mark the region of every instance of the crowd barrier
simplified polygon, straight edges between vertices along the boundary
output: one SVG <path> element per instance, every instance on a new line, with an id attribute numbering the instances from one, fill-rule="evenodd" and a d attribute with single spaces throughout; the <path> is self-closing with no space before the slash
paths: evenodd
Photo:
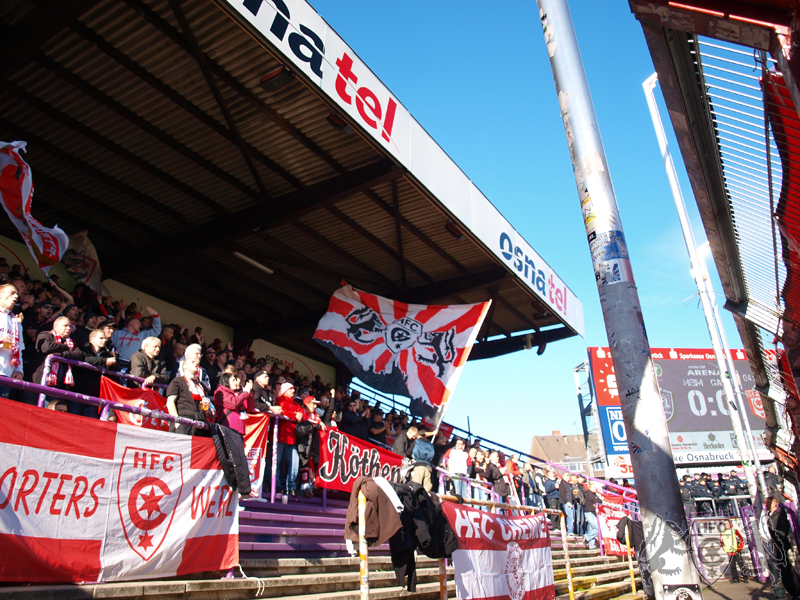
<path id="1" fill-rule="evenodd" d="M 0 385 L 12 388 L 39 394 L 40 399 L 39 406 L 43 408 L 42 395 L 65 400 L 75 401 L 100 407 L 107 421 L 111 410 L 117 410 L 132 413 L 146 417 L 173 423 L 186 425 L 201 429 L 211 429 L 207 423 L 181 417 L 176 417 L 164 412 L 137 407 L 111 401 L 96 397 L 69 391 L 3 376 L 0 376 Z"/>
<path id="2" fill-rule="evenodd" d="M 26 381 L 27 387 L 9 384 L 10 387 L 38 392 L 38 405 L 42 407 L 46 406 L 47 396 L 86 403 L 102 407 L 100 420 L 108 420 L 111 410 L 118 410 L 204 429 L 210 428 L 206 423 L 169 415 L 165 413 L 114 402 L 47 386 L 46 383 L 52 370 L 53 363 L 58 362 L 74 367 L 94 371 L 106 376 L 121 380 L 134 382 L 143 387 L 145 379 L 128 374 L 88 364 L 84 362 L 66 358 L 53 354 L 46 357 L 41 383 L 34 389 L 35 384 Z M 635 496 L 634 490 L 592 478 L 583 473 L 575 473 L 609 488 L 622 492 L 624 505 L 635 515 L 639 515 L 638 502 L 631 496 Z M 275 502 L 275 494 L 277 479 L 277 427 L 274 427 L 272 436 L 271 477 L 271 502 Z M 497 444 L 479 436 L 481 440 L 529 458 L 539 463 L 563 472 L 571 473 L 568 469 L 533 456 L 520 453 L 501 444 Z M 499 498 L 492 484 L 469 479 L 470 492 L 474 489 L 486 492 L 493 501 Z M 444 477 L 463 479 L 435 466 L 440 473 L 440 490 L 444 490 L 443 483 Z M 390 447 L 370 439 L 369 442 L 391 451 Z M 391 401 L 393 408 L 397 406 L 396 400 L 386 397 L 381 397 L 384 402 Z M 152 388 L 165 389 L 167 384 L 153 384 Z M 286 419 L 279 415 L 272 415 L 276 421 Z M 454 426 L 454 430 L 469 434 Z"/>

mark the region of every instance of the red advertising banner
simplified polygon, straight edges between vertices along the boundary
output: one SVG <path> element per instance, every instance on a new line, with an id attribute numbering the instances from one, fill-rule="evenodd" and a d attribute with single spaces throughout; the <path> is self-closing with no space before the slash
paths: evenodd
<path id="1" fill-rule="evenodd" d="M 617 523 L 625 516 L 630 516 L 630 511 L 617 506 L 604 504 L 595 506 L 604 549 L 606 555 L 627 556 L 626 547 L 618 542 L 616 538 L 617 534 Z"/>
<path id="2" fill-rule="evenodd" d="M 331 428 L 319 431 L 320 445 L 320 461 L 316 483 L 317 487 L 351 492 L 354 481 L 360 476 L 383 477 L 391 481 L 399 483 L 402 458 L 394 453 Z"/>
<path id="3" fill-rule="evenodd" d="M 165 398 L 150 388 L 128 388 L 114 382 L 106 377 L 101 377 L 101 398 L 115 402 L 144 409 L 155 410 L 167 413 Z M 169 428 L 169 422 L 120 410 L 114 410 L 118 423 L 168 432 Z"/>
<path id="4" fill-rule="evenodd" d="M 442 502 L 443 511 L 458 540 L 459 546 L 453 553 L 457 597 L 461 600 L 476 599 L 551 600 L 555 598 L 551 545 L 547 518 L 544 514 L 521 516 L 497 515 L 449 502 Z"/>

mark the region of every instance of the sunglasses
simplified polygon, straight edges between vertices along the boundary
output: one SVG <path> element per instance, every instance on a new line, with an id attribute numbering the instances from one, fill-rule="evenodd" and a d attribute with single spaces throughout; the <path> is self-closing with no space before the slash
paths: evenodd
<path id="1" fill-rule="evenodd" d="M 53 306 L 51 305 L 44 305 L 40 308 L 49 309 L 51 309 L 52 311 Z"/>

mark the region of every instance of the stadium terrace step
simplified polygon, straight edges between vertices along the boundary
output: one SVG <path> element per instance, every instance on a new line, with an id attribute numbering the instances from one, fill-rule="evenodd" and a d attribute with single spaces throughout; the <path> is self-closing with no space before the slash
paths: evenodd
<path id="1" fill-rule="evenodd" d="M 281 597 L 294 600 L 359 600 L 358 573 L 354 573 L 346 582 L 343 578 L 352 574 L 341 574 L 327 577 L 320 575 L 306 576 L 306 582 L 297 577 L 257 579 L 225 579 L 209 580 L 136 582 L 107 584 L 40 586 L 3 588 L 3 597 L 8 600 L 81 600 L 105 598 L 115 598 L 120 600 L 137 599 L 145 596 L 154 600 L 176 600 L 183 597 L 192 600 L 230 600 L 252 598 L 272 598 Z M 396 584 L 393 572 L 370 574 L 370 597 L 378 600 L 401 597 L 419 600 L 439 598 L 438 569 L 429 569 L 417 574 L 422 582 L 418 584 L 416 592 L 408 593 Z M 450 569 L 448 585 L 448 592 L 455 596 L 455 585 Z M 336 589 L 345 586 L 351 589 Z"/>
<path id="2" fill-rule="evenodd" d="M 599 585 L 588 590 L 576 591 L 574 596 L 575 600 L 619 600 L 624 597 L 627 600 L 638 600 L 643 597 L 639 594 L 631 594 L 631 587 L 630 578 L 626 580 Z M 563 593 L 555 598 L 558 600 L 569 600 L 569 593 Z M 638 590 L 640 590 L 641 580 L 638 576 L 634 579 Z"/>
<path id="3" fill-rule="evenodd" d="M 578 576 L 573 575 L 573 586 L 575 590 L 585 590 L 617 582 L 626 580 L 630 583 L 630 574 L 627 567 L 619 570 L 600 572 L 596 572 L 590 575 Z M 568 582 L 565 575 L 564 578 L 555 581 L 555 588 L 556 594 L 562 594 L 568 592 Z M 635 573 L 638 573 L 638 568 L 635 568 Z"/>
<path id="4" fill-rule="evenodd" d="M 345 572 L 359 573 L 359 559 L 355 557 L 342 557 L 340 558 L 323 558 L 313 559 L 291 558 L 242 560 L 242 568 L 249 577 L 271 577 L 288 575 Z M 369 561 L 370 571 L 392 571 L 391 560 L 389 556 L 370 556 Z M 438 560 L 428 558 L 424 556 L 418 556 L 416 560 L 417 569 L 436 568 L 438 573 Z"/>

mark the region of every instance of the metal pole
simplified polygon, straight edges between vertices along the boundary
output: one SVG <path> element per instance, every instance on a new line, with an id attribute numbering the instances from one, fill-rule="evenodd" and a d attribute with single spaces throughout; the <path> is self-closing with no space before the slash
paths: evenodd
<path id="1" fill-rule="evenodd" d="M 442 558 L 438 560 L 439 574 L 440 596 L 440 600 L 448 600 L 448 593 L 446 575 L 446 559 Z"/>
<path id="2" fill-rule="evenodd" d="M 726 399 L 727 411 L 723 410 L 723 405 L 719 405 L 720 410 L 728 414 L 740 454 L 748 485 L 750 498 L 758 515 L 760 504 L 760 497 L 753 468 L 750 450 L 742 429 L 742 419 L 747 420 L 746 414 L 739 409 L 731 381 L 736 373 L 732 369 L 732 361 L 728 363 L 729 352 L 724 351 L 720 338 L 721 323 L 717 322 L 712 307 L 705 272 L 705 265 L 700 261 L 694 237 L 674 163 L 668 147 L 666 135 L 655 100 L 654 89 L 657 82 L 657 75 L 653 74 L 642 84 L 653 123 L 682 230 L 691 265 L 691 273 L 697 287 L 716 360 L 719 372 L 719 377 Z M 763 544 L 760 535 L 756 535 L 755 540 L 760 560 L 764 560 Z M 712 504 L 716 513 L 716 503 L 712 497 Z"/>
<path id="3" fill-rule="evenodd" d="M 591 254 L 611 353 L 620 392 L 621 410 L 626 431 L 646 539 L 654 546 L 665 543 L 675 550 L 660 555 L 661 562 L 652 574 L 656 597 L 662 599 L 680 585 L 694 598 L 700 598 L 700 580 L 692 562 L 685 534 L 687 529 L 667 427 L 638 295 L 610 174 L 569 9 L 566 0 L 537 0 L 547 49 L 551 64 Z"/>
<path id="4" fill-rule="evenodd" d="M 278 438 L 279 419 L 277 415 L 272 420 L 274 421 L 271 466 L 271 482 L 270 501 L 273 505 L 275 503 L 277 479 L 277 460 Z"/>
<path id="5" fill-rule="evenodd" d="M 569 596 L 570 600 L 575 600 L 574 587 L 571 566 L 569 555 L 568 541 L 567 537 L 565 521 L 563 513 L 562 512 L 560 519 L 560 526 L 562 542 L 565 556 L 565 563 Z"/>
<path id="6" fill-rule="evenodd" d="M 631 552 L 629 533 L 629 525 L 630 524 L 626 523 L 625 528 L 625 537 L 626 549 L 629 572 L 631 583 L 631 593 L 636 595 L 636 587 L 634 570 L 632 561 Z"/>
<path id="7" fill-rule="evenodd" d="M 358 524 L 359 546 L 360 570 L 360 596 L 361 600 L 369 600 L 370 591 L 369 585 L 368 549 L 365 534 L 365 528 L 366 498 L 363 492 L 359 491 L 358 496 Z"/>

